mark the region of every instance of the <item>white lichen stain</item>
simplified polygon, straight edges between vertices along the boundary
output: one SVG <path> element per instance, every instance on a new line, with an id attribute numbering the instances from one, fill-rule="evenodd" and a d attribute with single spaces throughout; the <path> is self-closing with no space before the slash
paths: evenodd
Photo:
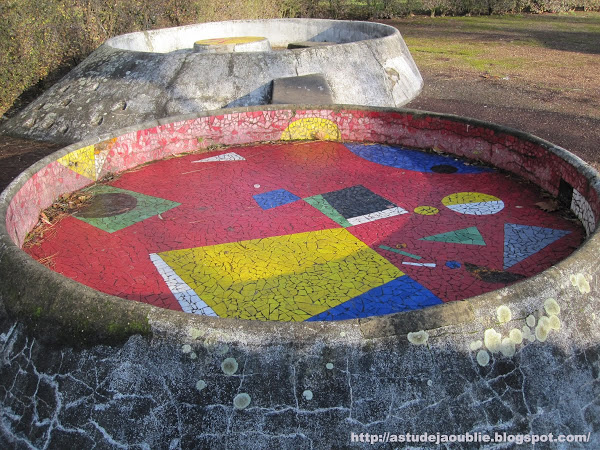
<path id="1" fill-rule="evenodd" d="M 477 354 L 476 358 L 477 362 L 480 366 L 484 367 L 488 365 L 490 360 L 490 357 L 487 351 L 483 350 L 480 350 Z"/>
<path id="2" fill-rule="evenodd" d="M 239 410 L 246 408 L 250 404 L 251 400 L 251 398 L 249 394 L 245 393 L 241 393 L 237 395 L 236 395 L 233 401 L 234 407 Z"/>
<path id="3" fill-rule="evenodd" d="M 509 337 L 502 339 L 500 350 L 503 355 L 507 357 L 513 357 L 516 351 L 515 344 Z"/>
<path id="4" fill-rule="evenodd" d="M 577 276 L 573 274 L 570 277 L 570 279 L 572 286 L 576 287 L 577 285 Z"/>
<path id="5" fill-rule="evenodd" d="M 561 324 L 560 320 L 557 315 L 550 315 L 549 318 L 549 325 L 551 329 L 556 331 L 560 330 L 561 326 Z"/>
<path id="6" fill-rule="evenodd" d="M 505 305 L 501 305 L 497 310 L 497 317 L 498 321 L 502 324 L 507 322 L 511 320 L 512 319 L 512 315 L 511 310 Z"/>
<path id="7" fill-rule="evenodd" d="M 309 390 L 305 390 L 302 395 L 303 395 L 304 398 L 309 401 L 313 399 L 313 392 Z"/>
<path id="8" fill-rule="evenodd" d="M 195 352 L 191 352 L 190 355 L 190 359 L 194 360 L 197 359 L 197 354 Z"/>
<path id="9" fill-rule="evenodd" d="M 433 384 L 433 381 L 429 379 L 427 382 L 427 384 L 430 388 Z"/>
<path id="10" fill-rule="evenodd" d="M 470 350 L 473 351 L 479 350 L 483 345 L 483 343 L 481 340 L 477 340 L 470 343 Z"/>
<path id="11" fill-rule="evenodd" d="M 550 329 L 550 325 L 549 320 L 547 316 L 542 316 L 539 320 L 537 325 L 535 329 L 535 337 L 541 342 L 545 342 L 548 336 Z"/>
<path id="12" fill-rule="evenodd" d="M 427 332 L 423 330 L 419 330 L 421 331 L 407 333 L 409 334 L 407 336 L 409 342 L 412 344 L 417 345 L 424 345 L 427 343 L 429 336 Z"/>
<path id="13" fill-rule="evenodd" d="M 530 315 L 526 318 L 526 322 L 528 326 L 532 328 L 535 327 L 536 323 L 536 319 L 535 316 L 531 315 Z"/>
<path id="14" fill-rule="evenodd" d="M 554 298 L 549 298 L 544 302 L 544 307 L 546 312 L 549 316 L 554 315 L 558 315 L 560 312 L 560 307 L 557 302 Z"/>
<path id="15" fill-rule="evenodd" d="M 181 349 L 182 353 L 186 354 L 191 352 L 192 348 L 191 349 L 191 345 L 187 344 L 184 344 Z"/>
<path id="16" fill-rule="evenodd" d="M 221 368 L 224 373 L 228 375 L 232 375 L 236 372 L 238 368 L 238 364 L 235 358 L 227 358 L 221 363 Z"/>
<path id="17" fill-rule="evenodd" d="M 327 368 L 325 369 L 332 370 L 334 367 L 333 363 L 329 362 L 330 363 L 327 363 L 325 367 Z"/>
<path id="18" fill-rule="evenodd" d="M 189 334 L 192 339 L 195 340 L 202 336 L 202 331 L 199 329 L 195 328 L 191 328 L 189 331 Z"/>
<path id="19" fill-rule="evenodd" d="M 522 329 L 523 331 L 522 335 L 524 340 L 525 339 L 528 340 L 530 342 L 534 342 L 535 340 L 535 335 L 534 335 L 529 327 L 525 325 Z"/>
<path id="20" fill-rule="evenodd" d="M 521 331 L 521 330 L 515 328 L 510 331 L 509 336 L 510 340 L 516 345 L 520 345 L 523 341 L 523 335 Z"/>
<path id="21" fill-rule="evenodd" d="M 588 282 L 583 274 L 579 273 L 576 277 L 576 283 L 579 290 L 581 294 L 589 293 L 591 292 L 591 288 Z"/>
<path id="22" fill-rule="evenodd" d="M 207 385 L 205 381 L 203 380 L 198 380 L 195 386 L 198 391 L 202 391 Z"/>
<path id="23" fill-rule="evenodd" d="M 495 331 L 495 329 L 487 329 L 484 333 L 484 344 L 487 349 L 492 353 L 496 353 L 500 351 L 501 341 L 501 334 Z"/>

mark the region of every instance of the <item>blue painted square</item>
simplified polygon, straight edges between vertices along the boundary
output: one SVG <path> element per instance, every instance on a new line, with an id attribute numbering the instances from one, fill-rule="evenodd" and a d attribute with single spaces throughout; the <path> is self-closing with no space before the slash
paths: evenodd
<path id="1" fill-rule="evenodd" d="M 300 199 L 299 197 L 284 189 L 276 190 L 254 195 L 253 198 L 263 210 L 265 210 L 280 206 L 291 203 Z"/>
<path id="2" fill-rule="evenodd" d="M 440 299 L 430 291 L 409 277 L 404 275 L 381 286 L 372 289 L 358 296 L 325 311 L 306 320 L 307 321 L 330 321 L 360 318 L 389 314 L 398 312 L 418 309 L 443 303 Z"/>

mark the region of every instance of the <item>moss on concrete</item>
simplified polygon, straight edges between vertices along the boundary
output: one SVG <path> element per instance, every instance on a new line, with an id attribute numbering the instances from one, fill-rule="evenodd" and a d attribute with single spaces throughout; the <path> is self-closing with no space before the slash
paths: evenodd
<path id="1" fill-rule="evenodd" d="M 118 299 L 95 291 L 52 272 L 41 270 L 42 266 L 25 255 L 7 251 L 0 255 L 0 271 L 3 275 L 2 301 L 9 315 L 22 321 L 34 335 L 48 343 L 79 347 L 102 343 L 111 345 L 122 343 L 134 334 L 149 336 L 151 331 L 147 316 L 148 306 Z"/>

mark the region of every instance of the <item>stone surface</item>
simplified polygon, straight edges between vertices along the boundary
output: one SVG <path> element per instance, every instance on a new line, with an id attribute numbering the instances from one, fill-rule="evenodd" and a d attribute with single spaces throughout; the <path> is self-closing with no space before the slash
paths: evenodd
<path id="1" fill-rule="evenodd" d="M 0 440 L 6 448 L 188 448 L 192 447 L 270 449 L 348 448 L 362 444 L 352 442 L 352 434 L 440 434 L 480 433 L 494 438 L 496 433 L 523 434 L 584 435 L 589 444 L 543 445 L 539 448 L 593 448 L 600 445 L 599 371 L 598 346 L 586 346 L 580 337 L 581 322 L 572 322 L 546 342 L 526 343 L 510 358 L 495 354 L 486 367 L 481 367 L 468 347 L 472 327 L 447 327 L 431 332 L 427 346 L 413 346 L 405 338 L 361 339 L 356 332 L 304 342 L 280 344 L 264 336 L 262 344 L 248 345 L 237 342 L 236 333 L 196 339 L 166 340 L 160 338 L 149 340 L 134 335 L 122 346 L 81 349 L 48 347 L 24 333 L 22 327 L 4 319 L 0 328 Z M 230 356 L 239 362 L 239 370 L 233 376 L 222 373 L 221 363 Z M 246 392 L 251 398 L 249 406 L 237 410 L 233 399 Z M 189 343 L 197 359 L 180 350 L 183 342 Z M 227 342 L 229 349 L 223 354 L 216 343 Z M 197 381 L 204 380 L 205 388 L 197 390 Z M 596 330 L 588 338 L 599 339 Z"/>
<path id="2" fill-rule="evenodd" d="M 304 75 L 306 76 L 280 78 L 273 80 L 271 104 L 330 104 L 334 103 L 329 85 L 325 77 L 321 74 Z"/>
<path id="3" fill-rule="evenodd" d="M 322 73 L 329 83 L 334 103 L 394 107 L 403 105 L 418 95 L 422 87 L 422 79 L 400 34 L 395 28 L 377 23 L 307 19 L 282 19 L 209 23 L 123 35 L 108 40 L 66 76 L 21 112 L 0 126 L 0 132 L 13 136 L 68 143 L 103 134 L 150 120 L 220 108 L 269 104 L 273 79 Z M 238 36 L 265 36 L 271 45 L 285 50 L 266 52 L 193 53 L 192 44 L 198 40 Z M 290 41 L 325 40 L 337 44 L 291 50 L 285 49 Z"/>

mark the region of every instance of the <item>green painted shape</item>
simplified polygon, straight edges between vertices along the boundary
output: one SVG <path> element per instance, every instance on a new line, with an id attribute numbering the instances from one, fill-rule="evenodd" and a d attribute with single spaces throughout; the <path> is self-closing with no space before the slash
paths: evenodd
<path id="1" fill-rule="evenodd" d="M 347 221 L 347 220 L 320 195 L 315 195 L 315 196 L 304 198 L 306 202 L 320 211 L 325 215 L 340 225 L 345 228 L 353 225 Z"/>
<path id="2" fill-rule="evenodd" d="M 100 218 L 87 218 L 72 216 L 80 220 L 107 232 L 112 233 L 120 230 L 151 217 L 160 214 L 180 205 L 179 203 L 168 200 L 110 186 L 104 185 L 97 185 L 85 190 L 93 194 L 120 193 L 129 194 L 137 199 L 137 205 L 133 210 L 116 216 Z"/>
<path id="3" fill-rule="evenodd" d="M 380 245 L 379 248 L 393 252 L 412 258 L 418 260 L 422 259 L 422 257 L 400 250 L 384 245 Z"/>
<path id="4" fill-rule="evenodd" d="M 476 226 L 444 233 L 422 238 L 419 240 L 435 241 L 442 242 L 485 246 L 486 244 Z"/>

